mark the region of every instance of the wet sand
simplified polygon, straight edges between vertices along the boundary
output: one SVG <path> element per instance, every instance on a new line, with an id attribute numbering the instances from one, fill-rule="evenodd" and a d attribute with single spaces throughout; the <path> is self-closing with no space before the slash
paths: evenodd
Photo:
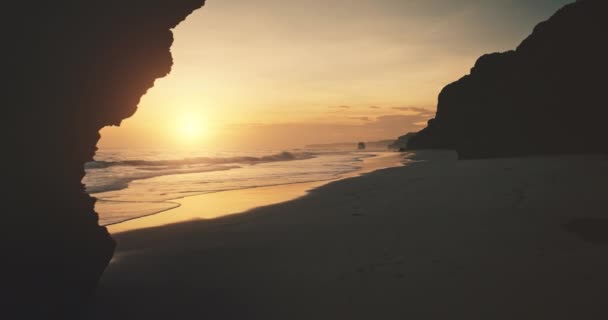
<path id="1" fill-rule="evenodd" d="M 338 181 L 313 189 L 303 195 L 294 191 L 294 200 L 256 208 L 243 213 L 205 220 L 195 220 L 114 234 L 119 244 L 116 257 L 102 279 L 97 302 L 92 311 L 92 319 L 602 319 L 608 316 L 605 306 L 605 293 L 608 288 L 608 222 L 608 196 L 608 158 L 601 156 L 572 156 L 456 161 L 453 152 L 419 152 L 407 166 L 376 171 L 362 176 Z M 188 212 L 214 211 L 207 201 L 193 201 L 181 207 Z M 248 207 L 235 198 L 233 212 Z"/>
<path id="2" fill-rule="evenodd" d="M 373 157 L 363 158 L 361 166 L 358 170 L 337 176 L 335 179 L 330 180 L 251 188 L 211 193 L 171 200 L 171 202 L 179 204 L 179 207 L 156 214 L 108 226 L 108 230 L 113 234 L 133 230 L 160 226 L 194 220 L 209 219 L 245 212 L 255 208 L 286 202 L 304 196 L 311 190 L 331 182 L 354 177 L 377 170 L 392 167 L 401 166 L 406 160 L 402 154 L 391 152 L 369 152 Z"/>

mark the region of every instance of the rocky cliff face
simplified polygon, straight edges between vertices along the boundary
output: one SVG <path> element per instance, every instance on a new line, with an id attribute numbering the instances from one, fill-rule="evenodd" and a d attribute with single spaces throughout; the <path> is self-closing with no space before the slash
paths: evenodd
<path id="1" fill-rule="evenodd" d="M 3 78 L 11 83 L 4 88 L 5 113 L 3 135 L 8 138 L 4 150 L 9 190 L 3 225 L 5 275 L 9 280 L 2 284 L 3 315 L 18 312 L 21 318 L 47 319 L 50 315 L 63 318 L 73 315 L 94 292 L 99 278 L 112 257 L 115 244 L 104 227 L 98 226 L 93 199 L 85 191 L 81 181 L 84 175 L 83 165 L 94 157 L 101 127 L 117 124 L 135 112 L 140 98 L 154 83 L 155 79 L 165 76 L 173 66 L 170 49 L 173 39 L 171 30 L 190 13 L 203 5 L 204 0 L 130 0 L 62 1 L 21 1 L 5 7 L 3 48 L 5 65 Z"/>
<path id="2" fill-rule="evenodd" d="M 493 157 L 559 153 L 608 153 L 608 131 L 604 128 L 608 110 L 605 95 L 606 76 L 608 72 L 608 44 L 605 39 L 605 32 L 608 28 L 608 2 L 600 0 L 580 0 L 575 3 L 565 6 L 547 21 L 538 25 L 530 36 L 514 51 L 486 55 L 481 57 L 468 75 L 444 88 L 440 95 L 436 118 L 407 145 L 411 149 L 436 148 L 456 149 L 461 158 Z"/>

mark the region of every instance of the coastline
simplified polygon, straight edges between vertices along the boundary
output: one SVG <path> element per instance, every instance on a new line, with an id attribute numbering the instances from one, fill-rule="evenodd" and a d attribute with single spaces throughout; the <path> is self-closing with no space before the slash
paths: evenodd
<path id="1" fill-rule="evenodd" d="M 403 165 L 404 158 L 402 154 L 395 152 L 368 152 L 371 156 L 362 158 L 361 167 L 354 171 L 339 175 L 333 179 L 299 183 L 286 184 L 231 190 L 188 196 L 164 202 L 177 204 L 172 208 L 147 215 L 134 218 L 105 226 L 111 234 L 130 231 L 144 228 L 148 228 L 200 219 L 212 219 L 248 211 L 256 208 L 280 203 L 296 199 L 305 195 L 311 190 L 335 181 L 356 177 L 377 170 Z"/>
<path id="2" fill-rule="evenodd" d="M 608 283 L 606 246 L 608 239 L 597 236 L 608 232 L 608 199 L 604 194 L 608 187 L 608 163 L 605 156 L 560 156 L 456 161 L 453 152 L 416 152 L 408 166 L 391 168 L 323 185 L 294 200 L 252 209 L 246 213 L 205 220 L 197 220 L 113 234 L 118 243 L 117 254 L 101 280 L 96 304 L 91 312 L 91 319 L 186 319 L 195 314 L 200 318 L 223 319 L 594 319 L 605 317 L 605 289 Z"/>

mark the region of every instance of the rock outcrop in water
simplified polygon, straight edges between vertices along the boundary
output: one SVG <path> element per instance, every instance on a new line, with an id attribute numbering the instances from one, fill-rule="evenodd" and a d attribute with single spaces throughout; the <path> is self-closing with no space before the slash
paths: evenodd
<path id="1" fill-rule="evenodd" d="M 601 0 L 580 0 L 563 8 L 547 21 L 538 25 L 530 36 L 514 51 L 485 55 L 479 59 L 470 74 L 444 88 L 440 95 L 436 118 L 430 121 L 427 127 L 408 143 L 409 149 L 442 148 L 456 149 L 461 158 L 475 158 L 560 153 L 608 153 L 608 132 L 605 128 L 608 110 L 605 88 L 608 71 L 608 44 L 605 33 L 608 28 L 608 2 Z"/>
<path id="2" fill-rule="evenodd" d="M 84 175 L 83 163 L 92 160 L 99 137 L 99 130 L 105 126 L 116 125 L 134 113 L 141 97 L 154 83 L 155 79 L 165 76 L 173 66 L 170 48 L 173 40 L 172 29 L 194 10 L 202 6 L 205 0 L 132 0 L 62 1 L 18 1 L 4 6 L 5 23 L 3 78 L 11 83 L 5 88 L 3 132 L 8 141 L 3 153 L 8 161 L 5 185 L 9 187 L 3 221 L 4 268 L 2 290 L 2 313 L 6 318 L 63 319 L 74 315 L 95 290 L 99 278 L 112 257 L 115 244 L 104 227 L 99 227 L 94 209 L 95 199 L 87 195 L 81 182 Z"/>

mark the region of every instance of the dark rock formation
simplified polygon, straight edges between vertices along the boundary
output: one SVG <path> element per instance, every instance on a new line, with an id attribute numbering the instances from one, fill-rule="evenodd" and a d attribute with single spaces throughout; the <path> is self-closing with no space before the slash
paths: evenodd
<path id="1" fill-rule="evenodd" d="M 417 133 L 411 132 L 399 137 L 399 138 L 387 147 L 390 149 L 404 151 L 407 149 L 407 145 L 410 140 L 415 136 L 417 135 Z"/>
<path id="2" fill-rule="evenodd" d="M 608 44 L 605 33 L 608 28 L 608 2 L 601 0 L 580 0 L 563 8 L 547 21 L 538 25 L 532 34 L 514 51 L 485 55 L 479 59 L 470 74 L 444 88 L 440 95 L 436 118 L 407 145 L 412 149 L 435 148 L 448 148 L 457 150 L 461 158 L 493 157 L 559 153 L 608 153 L 608 132 L 605 127 L 608 111 L 605 92 L 606 78 L 608 71 Z"/>
<path id="3" fill-rule="evenodd" d="M 165 76 L 172 66 L 172 58 L 169 50 L 173 40 L 171 29 L 193 11 L 203 5 L 204 0 L 131 0 L 61 1 L 14 1 L 3 7 L 6 35 L 3 39 L 4 71 L 3 78 L 11 84 L 5 87 L 3 132 L 8 145 L 4 149 L 9 190 L 2 224 L 4 249 L 2 295 L 2 315 L 7 319 L 64 319 L 74 315 L 94 292 L 99 278 L 112 256 L 115 245 L 105 228 L 98 226 L 94 205 L 95 200 L 85 193 L 81 180 L 84 175 L 83 164 L 93 158 L 101 127 L 118 124 L 135 112 L 140 98 L 154 83 L 155 79 Z"/>

